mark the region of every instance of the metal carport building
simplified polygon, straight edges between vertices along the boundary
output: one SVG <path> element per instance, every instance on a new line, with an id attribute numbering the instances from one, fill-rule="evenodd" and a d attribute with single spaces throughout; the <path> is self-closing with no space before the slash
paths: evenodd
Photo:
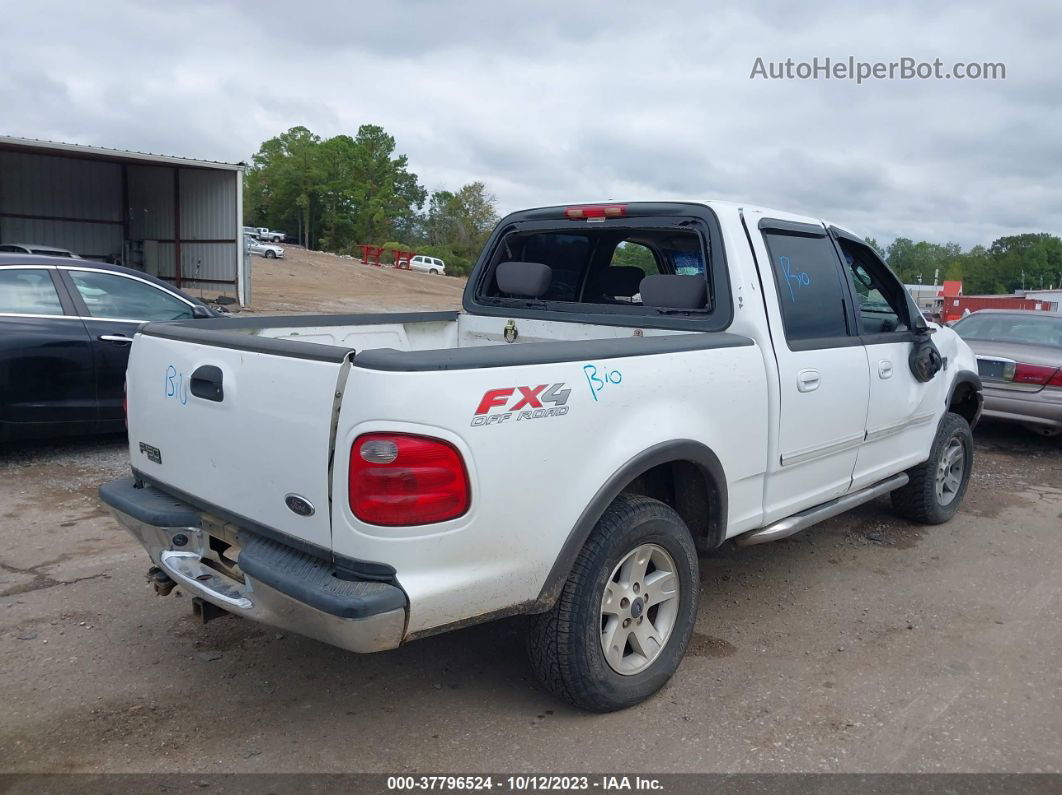
<path id="1" fill-rule="evenodd" d="M 0 243 L 29 243 L 66 248 L 86 258 L 106 260 L 146 271 L 206 299 L 225 294 L 246 305 L 250 297 L 250 272 L 242 236 L 242 163 L 214 162 L 80 145 L 0 136 Z"/>

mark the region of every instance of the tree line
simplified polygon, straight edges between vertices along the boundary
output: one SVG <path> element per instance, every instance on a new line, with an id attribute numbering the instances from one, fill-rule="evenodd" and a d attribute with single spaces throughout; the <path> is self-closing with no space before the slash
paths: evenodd
<path id="1" fill-rule="evenodd" d="M 1048 289 L 1062 287 L 1062 238 L 1046 232 L 999 237 L 988 246 L 976 245 L 965 251 L 957 242 L 940 244 L 899 237 L 883 249 L 873 238 L 867 238 L 867 243 L 876 249 L 894 271 L 908 284 L 933 284 L 935 276 L 937 285 L 944 280 L 962 281 L 964 294 L 1010 294 L 1019 289 Z"/>
<path id="2" fill-rule="evenodd" d="M 339 135 L 324 139 L 300 125 L 262 143 L 245 173 L 244 211 L 247 224 L 285 230 L 309 248 L 347 254 L 359 254 L 362 243 L 409 250 L 445 259 L 449 274 L 466 274 L 498 219 L 495 198 L 482 182 L 472 182 L 453 191 L 439 190 L 429 194 L 409 167 L 406 156 L 395 152 L 395 139 L 378 125 L 360 125 L 355 136 Z M 937 243 L 898 238 L 884 248 L 868 237 L 868 241 L 907 284 L 961 279 L 966 294 L 1011 293 L 1020 288 L 1036 289 L 1062 286 L 1062 237 L 1044 232 L 1000 237 L 989 246 L 976 245 L 965 251 L 958 243 Z M 617 251 L 616 262 L 650 269 L 650 252 L 637 245 Z"/>
<path id="3" fill-rule="evenodd" d="M 303 126 L 295 127 L 262 143 L 245 172 L 244 201 L 245 223 L 283 230 L 309 248 L 345 254 L 358 254 L 363 244 L 410 250 L 446 260 L 448 274 L 465 274 L 497 221 L 496 201 L 482 182 L 472 182 L 454 191 L 440 190 L 429 194 L 409 167 L 407 156 L 395 152 L 395 139 L 378 125 L 361 125 L 356 134 L 322 138 Z"/>

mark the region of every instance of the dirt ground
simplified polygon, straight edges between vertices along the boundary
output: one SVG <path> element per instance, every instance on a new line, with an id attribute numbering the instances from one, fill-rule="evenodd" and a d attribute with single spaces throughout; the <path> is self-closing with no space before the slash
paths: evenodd
<path id="1" fill-rule="evenodd" d="M 360 261 L 320 252 L 316 252 L 285 244 L 285 257 L 281 259 L 268 259 L 252 256 L 251 297 L 251 311 L 275 314 L 313 312 L 328 313 L 459 309 L 465 278 L 446 276 L 434 276 L 416 272 L 364 265 Z"/>
<path id="2" fill-rule="evenodd" d="M 930 528 L 902 523 L 882 499 L 787 540 L 741 550 L 730 545 L 701 560 L 702 600 L 693 645 L 673 681 L 653 699 L 627 712 L 601 716 L 578 713 L 535 687 L 525 660 L 519 618 L 415 642 L 393 652 L 362 656 L 230 617 L 197 626 L 187 596 L 156 597 L 145 580 L 148 557 L 101 508 L 94 494 L 99 483 L 129 471 L 124 437 L 0 446 L 0 772 L 501 772 L 1062 771 L 1062 445 L 1004 425 L 983 424 L 977 431 L 975 468 L 966 502 L 952 523 Z M 262 311 L 350 311 L 455 307 L 463 284 L 457 279 L 375 269 L 324 255 L 302 254 L 280 262 L 255 261 L 255 309 Z M 299 269 L 311 267 L 313 280 L 300 279 Z"/>

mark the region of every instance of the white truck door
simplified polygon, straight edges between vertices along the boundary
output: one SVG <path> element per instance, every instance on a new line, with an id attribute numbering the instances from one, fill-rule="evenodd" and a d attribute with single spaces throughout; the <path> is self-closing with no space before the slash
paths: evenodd
<path id="1" fill-rule="evenodd" d="M 861 488 L 922 462 L 928 456 L 936 424 L 944 410 L 945 399 L 943 370 L 928 382 L 917 381 L 910 368 L 909 358 L 915 343 L 911 313 L 917 311 L 906 298 L 904 286 L 868 246 L 835 229 L 834 235 L 845 262 L 844 270 L 854 293 L 859 328 L 869 362 L 870 392 L 866 439 L 859 453 L 853 479 L 853 488 Z"/>
<path id="2" fill-rule="evenodd" d="M 764 218 L 749 232 L 758 261 L 769 266 L 760 269 L 778 369 L 780 400 L 779 430 L 769 458 L 765 495 L 765 523 L 842 495 L 849 490 L 859 448 L 864 439 L 869 395 L 869 376 L 865 351 L 856 332 L 852 301 L 835 246 L 823 225 Z"/>

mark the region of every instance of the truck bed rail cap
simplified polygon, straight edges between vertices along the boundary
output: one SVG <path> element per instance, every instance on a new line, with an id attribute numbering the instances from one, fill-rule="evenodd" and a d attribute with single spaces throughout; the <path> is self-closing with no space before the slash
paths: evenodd
<path id="1" fill-rule="evenodd" d="M 265 328 L 287 328 L 294 329 L 333 326 L 377 325 L 386 323 L 437 322 L 449 322 L 457 319 L 458 311 L 438 312 L 322 315 L 264 316 L 147 323 L 139 329 L 139 333 L 149 336 L 250 352 L 327 362 L 340 363 L 354 350 L 348 347 L 261 336 L 256 332 Z"/>
<path id="2" fill-rule="evenodd" d="M 368 369 L 403 372 L 486 368 L 568 362 L 750 346 L 754 344 L 751 338 L 726 332 L 695 333 L 581 341 L 507 344 L 451 349 L 406 352 L 388 348 L 370 350 L 356 355 L 352 361 L 354 366 Z"/>

